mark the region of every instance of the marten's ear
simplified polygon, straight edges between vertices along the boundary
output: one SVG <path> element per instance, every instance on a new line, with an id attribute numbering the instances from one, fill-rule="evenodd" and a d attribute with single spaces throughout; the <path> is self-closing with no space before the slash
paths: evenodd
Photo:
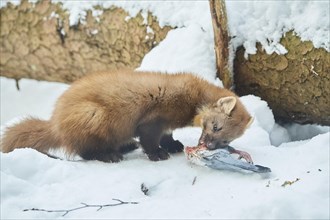
<path id="1" fill-rule="evenodd" d="M 234 108 L 236 104 L 236 98 L 234 96 L 230 96 L 228 97 L 220 98 L 217 102 L 217 106 L 221 108 L 224 112 L 225 114 L 230 115 L 230 114 Z"/>

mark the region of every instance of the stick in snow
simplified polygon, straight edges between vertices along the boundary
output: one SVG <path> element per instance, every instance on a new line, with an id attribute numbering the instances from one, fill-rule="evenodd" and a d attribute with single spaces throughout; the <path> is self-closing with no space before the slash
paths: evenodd
<path id="1" fill-rule="evenodd" d="M 194 185 L 196 181 L 197 177 L 198 176 L 195 176 L 192 182 L 192 185 Z"/>
<path id="2" fill-rule="evenodd" d="M 117 199 L 111 199 L 120 203 L 111 204 L 99 205 L 89 205 L 85 203 L 80 203 L 84 206 L 77 207 L 77 208 L 62 210 L 50 210 L 35 208 L 29 209 L 25 209 L 22 211 L 34 211 L 51 212 L 64 212 L 63 216 L 67 215 L 68 213 L 74 211 L 85 208 L 92 207 L 98 207 L 97 211 L 98 211 L 105 207 L 114 206 L 122 205 L 127 204 L 138 204 L 138 202 L 125 202 L 121 200 Z"/>

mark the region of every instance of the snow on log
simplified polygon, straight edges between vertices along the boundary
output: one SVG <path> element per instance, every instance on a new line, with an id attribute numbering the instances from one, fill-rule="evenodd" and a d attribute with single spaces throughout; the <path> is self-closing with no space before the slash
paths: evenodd
<path id="1" fill-rule="evenodd" d="M 69 83 L 90 72 L 123 68 L 135 68 L 139 66 L 144 56 L 163 39 L 171 28 L 167 26 L 160 27 L 155 17 L 150 14 L 144 16 L 140 13 L 135 17 L 131 17 L 127 12 L 120 8 L 112 7 L 108 9 L 98 8 L 94 11 L 88 10 L 84 20 L 79 22 L 75 25 L 70 26 L 70 14 L 62 7 L 61 3 L 55 4 L 48 0 L 32 3 L 27 0 L 23 0 L 20 4 L 16 5 L 9 3 L 0 9 L 1 18 L 0 27 L 0 51 L 0 75 L 16 79 L 29 78 L 40 80 L 64 82 Z"/>

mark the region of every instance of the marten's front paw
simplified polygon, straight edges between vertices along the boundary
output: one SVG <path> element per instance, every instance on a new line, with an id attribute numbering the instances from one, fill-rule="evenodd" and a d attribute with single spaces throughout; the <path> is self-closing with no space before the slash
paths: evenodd
<path id="1" fill-rule="evenodd" d="M 170 143 L 165 144 L 167 145 L 162 146 L 162 148 L 166 149 L 169 153 L 173 153 L 182 152 L 184 148 L 184 145 L 179 141 L 174 141 Z"/>
<path id="2" fill-rule="evenodd" d="M 167 151 L 161 148 L 158 148 L 156 151 L 152 152 L 146 152 L 147 155 L 150 160 L 153 161 L 165 160 L 169 158 L 170 157 Z"/>

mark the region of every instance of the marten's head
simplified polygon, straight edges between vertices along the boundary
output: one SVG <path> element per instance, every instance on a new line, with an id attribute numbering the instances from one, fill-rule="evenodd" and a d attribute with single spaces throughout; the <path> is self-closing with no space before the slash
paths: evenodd
<path id="1" fill-rule="evenodd" d="M 199 140 L 199 145 L 204 145 L 210 150 L 228 146 L 229 143 L 235 139 L 241 136 L 248 127 L 252 123 L 253 119 L 246 110 L 241 102 L 237 98 L 233 96 L 228 97 L 220 98 L 217 102 L 212 105 L 202 107 L 199 112 L 194 121 L 194 124 L 197 124 L 201 126 L 203 130 L 202 134 Z"/>

